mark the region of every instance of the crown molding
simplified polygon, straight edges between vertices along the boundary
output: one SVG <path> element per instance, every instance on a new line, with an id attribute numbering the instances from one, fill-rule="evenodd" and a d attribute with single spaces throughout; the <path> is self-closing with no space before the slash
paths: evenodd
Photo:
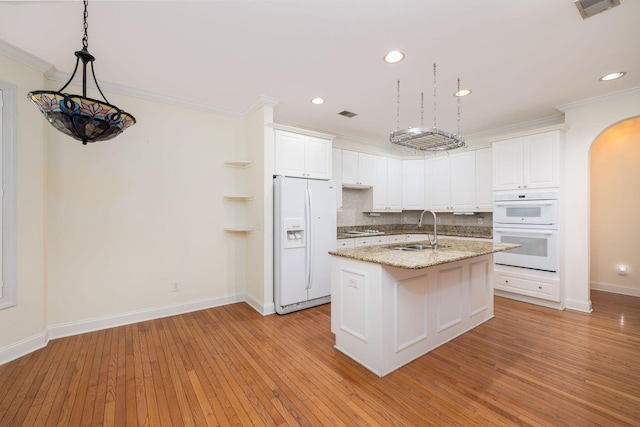
<path id="1" fill-rule="evenodd" d="M 248 108 L 244 110 L 243 114 L 246 119 L 261 108 L 266 107 L 270 107 L 272 108 L 278 105 L 282 100 L 278 99 L 264 95 L 260 95 Z"/>
<path id="2" fill-rule="evenodd" d="M 127 86 L 101 81 L 101 90 L 122 95 L 134 97 L 150 101 L 203 111 L 215 114 L 233 117 L 234 118 L 244 119 L 245 115 L 241 112 L 231 109 L 210 104 L 162 94 L 156 92 L 148 91 Z M 56 71 L 52 73 L 48 79 L 52 81 L 57 81 L 62 83 L 66 83 L 72 74 Z M 76 76 L 71 83 L 80 86 L 82 85 L 82 77 Z M 86 86 L 96 89 L 95 82 L 88 80 Z"/>
<path id="3" fill-rule="evenodd" d="M 55 67 L 51 64 L 39 58 L 0 39 L 0 53 L 35 70 L 42 72 L 45 76 L 47 78 L 55 72 Z"/>
<path id="4" fill-rule="evenodd" d="M 621 98 L 638 94 L 640 94 L 640 87 L 633 88 L 622 91 L 591 98 L 585 100 L 567 104 L 562 105 L 555 107 L 560 111 L 565 112 L 584 107 L 596 104 L 607 101 Z"/>
<path id="5" fill-rule="evenodd" d="M 503 139 L 518 135 L 541 131 L 541 129 L 561 129 L 564 125 L 564 113 L 556 115 L 504 127 L 473 134 L 465 135 L 465 139 L 471 144 L 476 145 L 482 143 L 482 141 L 488 141 L 490 142 L 499 139 Z"/>
<path id="6" fill-rule="evenodd" d="M 262 95 L 244 111 L 240 111 L 207 103 L 166 95 L 160 93 L 138 89 L 132 87 L 101 81 L 101 89 L 113 93 L 176 106 L 198 110 L 239 119 L 245 119 L 262 106 L 276 106 L 281 100 Z M 51 64 L 0 39 L 0 53 L 35 70 L 42 72 L 45 78 L 51 81 L 66 83 L 72 74 L 59 71 Z M 81 76 L 76 76 L 71 83 L 79 86 L 83 85 Z M 96 89 L 96 84 L 91 81 L 87 81 L 87 86 Z"/>

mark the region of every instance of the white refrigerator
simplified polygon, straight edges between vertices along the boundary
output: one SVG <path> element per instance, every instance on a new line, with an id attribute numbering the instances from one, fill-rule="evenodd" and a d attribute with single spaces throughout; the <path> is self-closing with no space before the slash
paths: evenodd
<path id="1" fill-rule="evenodd" d="M 330 302 L 331 282 L 331 257 L 327 252 L 336 248 L 336 185 L 334 181 L 328 181 L 276 176 L 274 181 L 274 300 L 276 313 L 284 314 Z"/>

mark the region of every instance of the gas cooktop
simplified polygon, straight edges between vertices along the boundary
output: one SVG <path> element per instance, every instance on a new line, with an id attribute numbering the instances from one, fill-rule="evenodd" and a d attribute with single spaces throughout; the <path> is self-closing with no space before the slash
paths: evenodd
<path id="1" fill-rule="evenodd" d="M 384 234 L 386 233 L 376 230 L 353 230 L 349 231 L 344 231 L 340 234 L 352 235 L 354 236 L 373 235 L 377 235 Z"/>

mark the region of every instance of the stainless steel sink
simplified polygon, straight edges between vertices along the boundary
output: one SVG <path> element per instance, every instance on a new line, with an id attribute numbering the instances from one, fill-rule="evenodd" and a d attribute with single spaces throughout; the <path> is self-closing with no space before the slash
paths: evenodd
<path id="1" fill-rule="evenodd" d="M 428 244 L 416 244 L 412 245 L 408 245 L 396 247 L 395 247 L 390 248 L 394 250 L 411 251 L 417 251 L 431 249 L 435 249 L 432 245 Z M 447 248 L 451 245 L 447 245 L 439 244 L 437 248 L 439 249 L 442 248 Z"/>

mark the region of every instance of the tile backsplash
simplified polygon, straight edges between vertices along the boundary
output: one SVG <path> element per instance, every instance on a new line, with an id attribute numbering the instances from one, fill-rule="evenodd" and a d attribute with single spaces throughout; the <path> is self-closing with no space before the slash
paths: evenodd
<path id="1" fill-rule="evenodd" d="M 371 216 L 363 211 L 368 192 L 372 191 L 371 189 L 365 190 L 360 190 L 343 188 L 343 205 L 342 210 L 337 213 L 337 227 L 362 226 L 389 225 L 396 224 L 417 224 L 421 211 L 405 211 L 401 213 L 381 213 L 380 216 Z M 439 225 L 471 226 L 492 227 L 492 212 L 484 212 L 471 215 L 453 215 L 453 213 L 438 213 L 437 215 L 440 220 Z M 425 225 L 432 222 L 431 216 L 425 216 Z"/>

